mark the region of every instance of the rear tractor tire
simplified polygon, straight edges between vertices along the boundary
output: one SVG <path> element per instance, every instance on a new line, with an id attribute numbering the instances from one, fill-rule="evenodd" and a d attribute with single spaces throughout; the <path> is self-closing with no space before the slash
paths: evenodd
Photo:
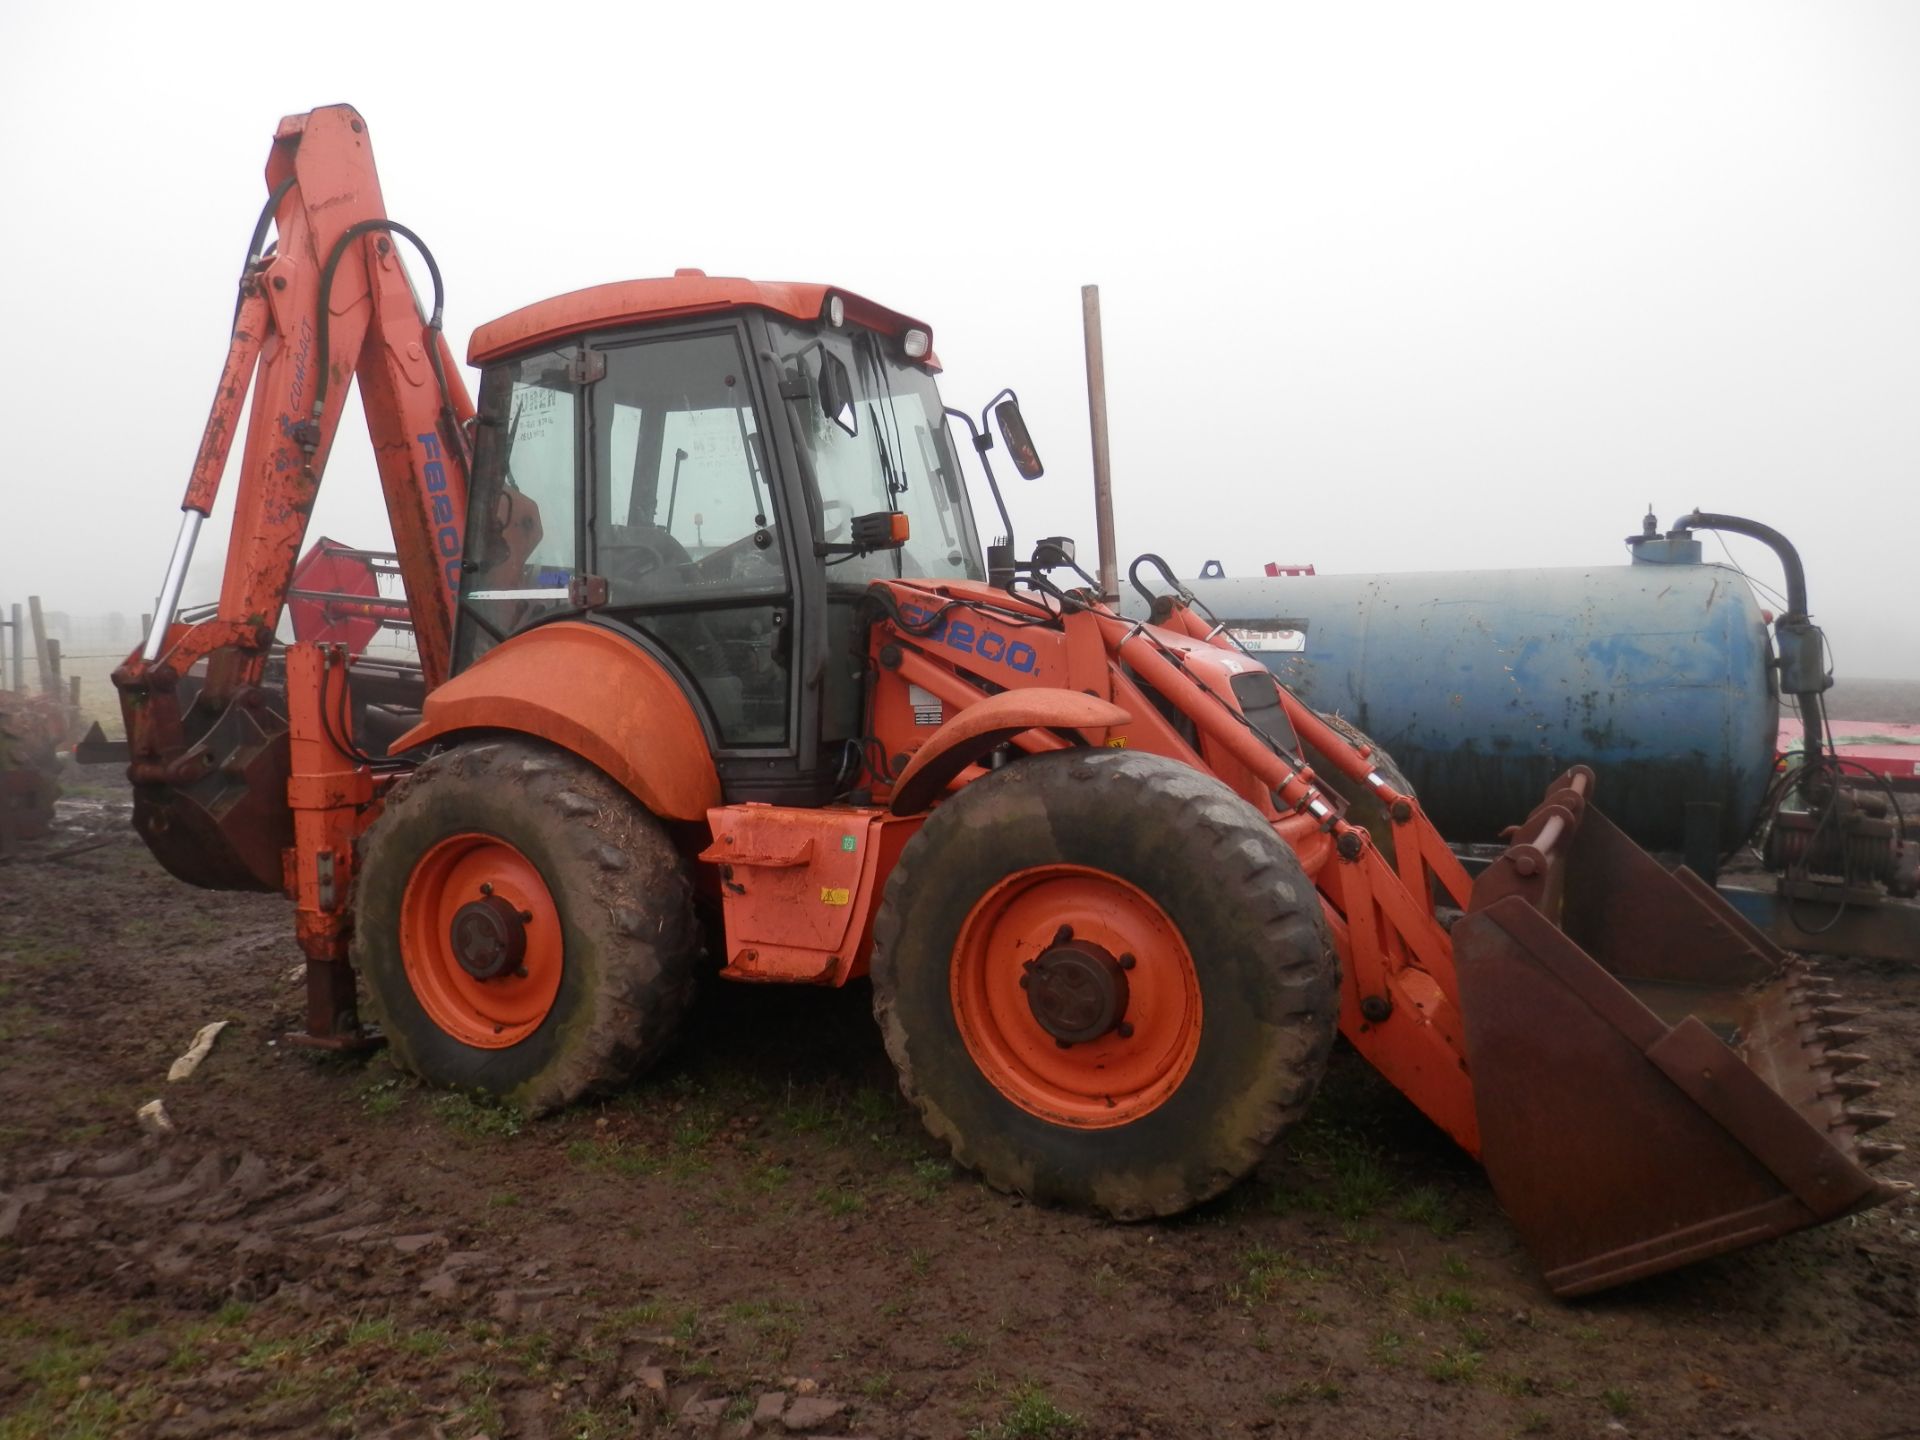
<path id="1" fill-rule="evenodd" d="M 464 744 L 429 760 L 395 788 L 366 840 L 356 889 L 353 958 L 370 1013 L 382 1027 L 397 1063 L 432 1084 L 486 1094 L 534 1114 L 555 1110 L 587 1094 L 615 1088 L 655 1061 L 671 1044 L 694 996 L 698 947 L 688 868 L 661 826 L 610 778 L 574 756 L 526 740 L 485 740 Z"/>
<path id="2" fill-rule="evenodd" d="M 1339 971 L 1315 890 L 1292 851 L 1259 813 L 1214 778 L 1171 760 L 1117 750 L 1082 750 L 1023 759 L 965 788 L 936 809 L 895 865 L 876 924 L 872 974 L 875 1012 L 906 1096 L 955 1157 L 999 1188 L 1128 1220 L 1175 1214 L 1222 1192 L 1254 1168 L 1271 1142 L 1302 1116 L 1322 1075 L 1335 1032 Z"/>

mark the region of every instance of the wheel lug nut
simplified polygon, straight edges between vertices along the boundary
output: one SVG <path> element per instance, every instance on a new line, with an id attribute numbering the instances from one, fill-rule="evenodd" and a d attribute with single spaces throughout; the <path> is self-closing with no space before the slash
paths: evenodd
<path id="1" fill-rule="evenodd" d="M 1134 1028 L 1130 1022 L 1121 1021 L 1116 1028 L 1116 1032 L 1121 1039 L 1130 1039 L 1134 1033 Z"/>
<path id="2" fill-rule="evenodd" d="M 1121 954 L 1116 961 L 1123 970 L 1130 970 L 1136 967 L 1136 958 L 1131 952 Z"/>
<path id="3" fill-rule="evenodd" d="M 1063 924 L 1058 927 L 1053 938 L 1053 945 L 1063 945 L 1072 940 L 1074 932 L 1070 925 Z"/>
<path id="4" fill-rule="evenodd" d="M 529 924 L 533 922 L 534 918 L 533 912 L 524 909 L 519 912 L 519 918 L 523 924 Z"/>
<path id="5" fill-rule="evenodd" d="M 1019 986 L 1024 990 L 1030 988 L 1030 977 L 1024 973 L 1019 980 Z"/>
<path id="6" fill-rule="evenodd" d="M 493 893 L 493 888 L 491 884 L 487 882 L 482 882 L 479 887 L 480 893 L 484 896 L 491 896 Z"/>
<path id="7" fill-rule="evenodd" d="M 1074 1042 L 1064 1038 L 1056 1037 L 1056 1045 L 1058 1048 L 1065 1049 L 1071 1048 Z"/>

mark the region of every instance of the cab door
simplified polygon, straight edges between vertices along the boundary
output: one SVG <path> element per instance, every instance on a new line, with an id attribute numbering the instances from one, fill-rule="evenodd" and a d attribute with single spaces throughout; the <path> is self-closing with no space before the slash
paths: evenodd
<path id="1" fill-rule="evenodd" d="M 686 677 L 727 775 L 730 754 L 748 762 L 793 755 L 795 741 L 794 595 L 791 527 L 782 512 L 758 384 L 739 325 L 732 324 L 596 342 L 590 349 L 584 411 L 586 568 L 608 583 L 604 618 L 633 630 Z"/>

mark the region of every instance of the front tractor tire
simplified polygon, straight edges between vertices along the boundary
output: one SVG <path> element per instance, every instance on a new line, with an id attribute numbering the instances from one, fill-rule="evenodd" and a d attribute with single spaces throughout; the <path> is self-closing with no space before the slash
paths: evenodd
<path id="1" fill-rule="evenodd" d="M 1325 1068 L 1337 1024 L 1338 966 L 1315 890 L 1292 851 L 1260 814 L 1216 779 L 1172 760 L 1117 750 L 1082 750 L 1026 758 L 966 787 L 935 810 L 895 865 L 875 924 L 874 1007 L 905 1095 L 956 1158 L 1000 1189 L 1130 1220 L 1175 1214 L 1222 1192 L 1254 1168 L 1270 1144 L 1303 1115 Z"/>
<path id="2" fill-rule="evenodd" d="M 358 872 L 352 957 L 370 1014 L 381 1026 L 397 1064 L 435 1085 L 486 1094 L 532 1113 L 551 1112 L 587 1094 L 615 1088 L 651 1064 L 669 1047 L 694 996 L 698 947 L 688 868 L 659 823 L 611 779 L 575 756 L 526 740 L 471 741 L 432 758 L 395 787 L 367 837 Z"/>

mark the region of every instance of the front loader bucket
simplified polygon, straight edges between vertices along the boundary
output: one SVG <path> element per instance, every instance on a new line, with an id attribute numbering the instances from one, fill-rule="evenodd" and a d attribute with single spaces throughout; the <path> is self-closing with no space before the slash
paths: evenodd
<path id="1" fill-rule="evenodd" d="M 1890 1116 L 1850 1103 L 1875 1089 L 1846 1045 L 1863 1035 L 1824 978 L 1775 946 L 1689 871 L 1668 872 L 1590 804 L 1593 774 L 1578 766 L 1560 779 L 1499 859 L 1476 880 L 1469 910 L 1451 933 L 1485 1166 L 1495 1191 L 1556 1295 L 1591 1293 L 1883 1203 L 1908 1187 L 1874 1179 L 1865 1168 L 1902 1148 L 1860 1138 Z"/>

